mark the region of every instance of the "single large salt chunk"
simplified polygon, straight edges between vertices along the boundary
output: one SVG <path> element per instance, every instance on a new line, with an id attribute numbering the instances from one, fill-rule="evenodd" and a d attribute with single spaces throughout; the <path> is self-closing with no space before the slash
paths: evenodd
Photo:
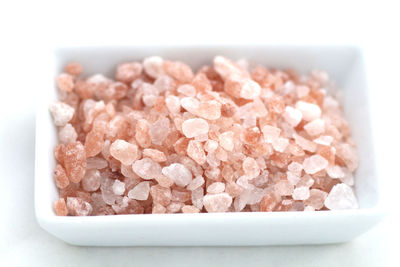
<path id="1" fill-rule="evenodd" d="M 299 124 L 302 119 L 302 115 L 303 116 L 300 110 L 294 108 L 289 106 L 286 106 L 285 111 L 283 114 L 284 119 L 293 127 L 295 127 Z"/>
<path id="2" fill-rule="evenodd" d="M 110 153 L 115 159 L 119 160 L 122 164 L 126 165 L 130 165 L 137 159 L 138 153 L 138 147 L 134 144 L 132 144 L 120 139 L 117 139 L 111 144 L 110 149 Z"/>
<path id="3" fill-rule="evenodd" d="M 314 174 L 324 169 L 328 166 L 328 161 L 323 157 L 319 155 L 314 155 L 307 158 L 303 161 L 303 167 L 306 173 L 310 174 Z"/>
<path id="4" fill-rule="evenodd" d="M 281 133 L 281 129 L 270 125 L 265 125 L 262 129 L 262 130 L 264 137 L 265 141 L 268 143 L 272 143 L 273 140 L 279 137 L 280 133 Z"/>
<path id="5" fill-rule="evenodd" d="M 69 143 L 65 148 L 65 153 L 63 158 L 64 160 L 64 166 L 67 174 L 71 182 L 76 183 L 80 182 L 84 176 L 86 171 L 86 155 L 84 147 L 81 142 Z"/>
<path id="6" fill-rule="evenodd" d="M 283 138 L 279 137 L 280 138 L 277 138 L 272 141 L 272 145 L 274 149 L 275 150 L 282 153 L 283 152 L 284 152 L 286 148 L 289 144 L 289 140 L 287 138 Z"/>
<path id="7" fill-rule="evenodd" d="M 321 116 L 321 110 L 319 106 L 318 105 L 302 101 L 298 101 L 296 104 L 296 109 L 300 110 L 303 116 L 303 119 L 307 121 L 311 121 L 317 119 Z"/>
<path id="8" fill-rule="evenodd" d="M 51 103 L 49 107 L 49 109 L 52 115 L 54 123 L 57 126 L 65 126 L 72 118 L 74 114 L 74 108 L 62 102 L 56 101 L 52 103 Z"/>
<path id="9" fill-rule="evenodd" d="M 114 182 L 113 186 L 112 187 L 113 193 L 116 195 L 122 195 L 125 191 L 125 183 L 122 182 L 117 179 Z"/>
<path id="10" fill-rule="evenodd" d="M 148 181 L 144 181 L 135 186 L 135 187 L 128 192 L 128 197 L 132 199 L 140 200 L 144 200 L 148 199 L 149 194 L 150 190 L 150 184 Z"/>
<path id="11" fill-rule="evenodd" d="M 132 166 L 133 171 L 139 176 L 142 178 L 147 180 L 154 179 L 160 175 L 161 173 L 161 167 L 158 163 L 154 161 L 149 158 L 143 158 L 143 159 L 135 161 Z"/>
<path id="12" fill-rule="evenodd" d="M 197 163 L 201 165 L 205 163 L 206 161 L 206 156 L 202 146 L 201 142 L 193 140 L 190 140 L 187 149 L 187 155 L 193 159 Z"/>
<path id="13" fill-rule="evenodd" d="M 310 191 L 309 188 L 305 186 L 300 186 L 302 187 L 296 187 L 293 192 L 292 196 L 294 200 L 304 200 L 308 199 L 310 195 Z"/>
<path id="14" fill-rule="evenodd" d="M 234 136 L 234 132 L 230 131 L 228 131 L 219 135 L 218 140 L 219 138 L 219 145 L 223 148 L 228 151 L 233 151 L 234 145 L 234 139 L 233 141 Z"/>
<path id="15" fill-rule="evenodd" d="M 219 194 L 208 194 L 204 196 L 203 201 L 204 206 L 208 213 L 209 212 L 225 212 L 228 210 L 232 203 L 232 198 L 229 194 L 225 193 L 221 193 Z"/>
<path id="16" fill-rule="evenodd" d="M 182 164 L 178 163 L 174 163 L 166 167 L 162 168 L 162 174 L 163 174 L 172 180 L 179 186 L 184 187 L 189 184 L 192 180 L 192 175 L 190 171 Z"/>
<path id="17" fill-rule="evenodd" d="M 326 198 L 324 203 L 327 208 L 331 210 L 355 209 L 358 208 L 358 203 L 352 188 L 344 183 L 341 183 L 334 186 L 333 187 L 330 192 Z"/>
<path id="18" fill-rule="evenodd" d="M 82 180 L 81 183 L 83 189 L 88 192 L 93 192 L 98 190 L 100 186 L 101 182 L 101 177 L 100 172 L 96 169 L 91 169 L 86 171 L 85 175 Z"/>
<path id="19" fill-rule="evenodd" d="M 256 82 L 252 80 L 248 79 L 246 79 L 241 87 L 240 96 L 241 97 L 245 99 L 250 99 L 248 100 L 254 99 L 260 95 L 261 89 L 260 85 Z"/>
<path id="20" fill-rule="evenodd" d="M 60 144 L 67 144 L 75 142 L 77 138 L 77 134 L 74 127 L 70 124 L 69 123 L 67 124 L 61 128 L 60 129 L 58 135 Z"/>
<path id="21" fill-rule="evenodd" d="M 143 60 L 143 66 L 144 70 L 149 76 L 153 78 L 157 78 L 163 75 L 164 75 L 163 60 L 161 57 L 155 56 L 150 56 L 152 57 L 148 57 Z"/>
<path id="22" fill-rule="evenodd" d="M 181 106 L 180 101 L 178 97 L 173 95 L 170 95 L 166 97 L 165 100 L 166 105 L 170 113 L 171 113 L 175 114 L 180 112 Z"/>
<path id="23" fill-rule="evenodd" d="M 157 120 L 157 121 L 150 125 L 149 133 L 152 143 L 157 145 L 161 145 L 164 140 L 168 135 L 170 130 L 170 122 L 168 118 L 166 117 L 162 117 Z"/>
<path id="24" fill-rule="evenodd" d="M 195 118 L 193 119 L 189 119 L 184 121 L 182 125 L 182 131 L 184 135 L 188 138 L 192 138 L 200 135 L 208 133 L 209 129 L 209 126 L 206 120 L 199 118 Z"/>
<path id="25" fill-rule="evenodd" d="M 325 121 L 321 119 L 316 119 L 304 125 L 304 128 L 309 135 L 311 136 L 315 136 L 319 135 L 323 133 L 325 129 Z"/>

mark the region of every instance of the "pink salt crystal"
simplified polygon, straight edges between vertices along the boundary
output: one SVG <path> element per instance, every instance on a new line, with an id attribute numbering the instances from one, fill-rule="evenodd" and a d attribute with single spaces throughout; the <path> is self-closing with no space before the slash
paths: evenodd
<path id="1" fill-rule="evenodd" d="M 153 78 L 157 78 L 163 75 L 164 75 L 163 60 L 161 57 L 155 56 L 150 56 L 152 57 L 148 57 L 143 60 L 143 67 L 146 74 Z"/>
<path id="2" fill-rule="evenodd" d="M 354 184 L 354 177 L 353 175 L 349 170 L 345 169 L 344 172 L 344 176 L 340 178 L 339 178 L 341 182 L 342 182 L 350 186 L 353 186 Z"/>
<path id="3" fill-rule="evenodd" d="M 208 120 L 215 120 L 221 117 L 221 104 L 218 102 L 214 100 L 210 100 L 206 101 L 202 101 L 200 102 L 197 110 L 196 113 L 198 116 Z"/>
<path id="4" fill-rule="evenodd" d="M 297 134 L 293 134 L 293 138 L 295 139 L 296 144 L 297 144 L 303 149 L 307 151 L 312 152 L 312 153 L 316 151 L 317 147 L 317 146 L 314 142 L 310 141 L 307 139 Z"/>
<path id="5" fill-rule="evenodd" d="M 214 194 L 216 194 L 224 192 L 225 188 L 225 183 L 219 182 L 215 182 L 213 183 L 207 187 L 207 193 Z"/>
<path id="6" fill-rule="evenodd" d="M 176 61 L 164 61 L 163 65 L 165 73 L 182 83 L 190 83 L 194 76 L 192 71 L 190 67 L 182 62 Z"/>
<path id="7" fill-rule="evenodd" d="M 192 175 L 190 171 L 182 164 L 178 163 L 174 163 L 166 167 L 162 168 L 162 174 L 163 174 L 172 180 L 179 186 L 184 187 L 188 185 L 192 180 Z"/>
<path id="8" fill-rule="evenodd" d="M 284 119 L 293 127 L 295 127 L 299 124 L 302 119 L 302 114 L 299 110 L 289 106 L 286 106 L 285 111 L 283 114 Z"/>
<path id="9" fill-rule="evenodd" d="M 177 88 L 178 93 L 179 93 L 186 96 L 191 97 L 195 97 L 196 93 L 196 88 L 193 86 L 189 84 L 183 84 Z"/>
<path id="10" fill-rule="evenodd" d="M 134 80 L 139 77 L 141 73 L 143 68 L 141 64 L 137 62 L 133 62 L 131 63 L 125 63 L 118 65 L 115 76 L 117 80 L 126 83 L 130 83 Z"/>
<path id="11" fill-rule="evenodd" d="M 138 147 L 134 144 L 132 144 L 120 139 L 117 139 L 111 144 L 110 149 L 110 153 L 115 159 L 119 160 L 122 164 L 126 165 L 130 165 L 137 159 L 138 153 Z"/>
<path id="12" fill-rule="evenodd" d="M 194 178 L 189 184 L 186 188 L 191 191 L 195 190 L 204 184 L 205 182 L 204 178 L 202 176 L 198 176 Z"/>
<path id="13" fill-rule="evenodd" d="M 135 161 L 132 166 L 133 171 L 139 176 L 144 179 L 147 180 L 154 179 L 160 175 L 161 175 L 161 166 L 156 162 L 149 158 L 143 158 L 143 159 Z"/>
<path id="14" fill-rule="evenodd" d="M 146 148 L 150 146 L 151 144 L 151 142 L 149 134 L 149 130 L 150 126 L 148 122 L 144 119 L 141 119 L 137 121 L 136 125 L 135 134 L 135 138 L 137 142 L 141 147 Z"/>
<path id="15" fill-rule="evenodd" d="M 260 203 L 260 211 L 263 212 L 269 212 L 274 211 L 274 210 L 281 201 L 281 197 L 273 192 L 270 192 L 263 197 Z"/>
<path id="16" fill-rule="evenodd" d="M 74 143 L 68 144 L 65 148 L 65 153 L 63 158 L 64 160 L 64 164 L 67 175 L 72 183 L 76 183 L 80 182 L 84 176 L 86 171 L 86 155 L 84 147 L 79 141 Z"/>
<path id="17" fill-rule="evenodd" d="M 52 115 L 54 123 L 57 126 L 64 126 L 71 120 L 73 116 L 75 111 L 74 108 L 62 102 L 56 101 L 52 103 L 51 103 L 49 107 L 49 109 Z"/>
<path id="18" fill-rule="evenodd" d="M 107 167 L 108 166 L 108 162 L 104 159 L 99 157 L 91 157 L 86 159 L 87 166 L 87 170 L 94 169 L 103 169 Z"/>
<path id="19" fill-rule="evenodd" d="M 357 168 L 359 163 L 357 153 L 355 147 L 347 143 L 343 143 L 337 146 L 337 155 L 346 165 L 351 172 L 354 172 Z"/>
<path id="20" fill-rule="evenodd" d="M 175 114 L 180 112 L 181 107 L 179 98 L 173 95 L 168 95 L 165 100 L 167 108 L 168 108 L 169 112 Z"/>
<path id="21" fill-rule="evenodd" d="M 163 152 L 156 149 L 144 149 L 143 152 L 143 157 L 147 157 L 152 159 L 153 161 L 158 162 L 163 162 L 167 160 L 167 159 L 164 153 Z"/>
<path id="22" fill-rule="evenodd" d="M 303 168 L 302 164 L 301 164 L 297 162 L 293 162 L 288 165 L 288 170 L 292 173 L 297 175 L 301 175 L 302 170 Z"/>
<path id="23" fill-rule="evenodd" d="M 124 183 L 119 180 L 117 178 L 114 182 L 113 186 L 112 187 L 113 193 L 116 195 L 123 195 L 125 191 L 125 183 Z"/>
<path id="24" fill-rule="evenodd" d="M 76 216 L 86 216 L 91 215 L 92 211 L 93 210 L 91 205 L 87 202 L 83 200 L 80 198 L 71 197 L 67 197 L 67 206 L 69 214 Z"/>
<path id="25" fill-rule="evenodd" d="M 161 175 L 155 178 L 159 185 L 162 185 L 160 186 L 168 188 L 170 187 L 174 184 L 173 180 L 172 180 L 169 178 L 163 175 Z"/>
<path id="26" fill-rule="evenodd" d="M 202 146 L 201 142 L 193 140 L 190 140 L 187 149 L 187 155 L 193 159 L 197 163 L 201 165 L 205 163 L 206 161 L 206 156 Z"/>
<path id="27" fill-rule="evenodd" d="M 149 194 L 150 190 L 150 183 L 147 181 L 143 182 L 141 182 L 128 192 L 128 197 L 132 199 L 140 200 L 144 200 L 148 199 Z"/>
<path id="28" fill-rule="evenodd" d="M 304 187 L 311 187 L 314 183 L 314 179 L 309 175 L 307 174 L 300 178 L 301 179 L 297 182 L 296 186 L 299 187 L 303 186 Z"/>
<path id="29" fill-rule="evenodd" d="M 321 190 L 317 189 L 311 189 L 309 198 L 304 201 L 305 204 L 310 206 L 317 210 L 321 209 L 323 207 L 325 199 L 326 198 L 328 194 L 325 192 Z"/>
<path id="30" fill-rule="evenodd" d="M 152 213 L 155 214 L 163 214 L 167 212 L 165 211 L 167 211 L 165 207 L 160 204 L 156 203 L 155 203 L 152 208 Z"/>
<path id="31" fill-rule="evenodd" d="M 281 133 L 281 129 L 273 126 L 267 125 L 266 125 L 262 128 L 262 132 L 264 136 L 265 141 L 268 143 L 272 143 L 273 140 L 279 137 L 280 133 Z"/>
<path id="32" fill-rule="evenodd" d="M 150 191 L 150 193 L 155 204 L 156 203 L 160 204 L 163 206 L 167 206 L 171 202 L 171 198 L 172 196 L 170 188 L 165 188 L 159 185 L 154 185 L 156 186 L 151 186 Z"/>
<path id="33" fill-rule="evenodd" d="M 303 186 L 301 187 L 296 187 L 293 192 L 292 195 L 293 199 L 296 200 L 304 200 L 308 199 L 310 195 L 310 191 L 308 187 Z"/>
<path id="34" fill-rule="evenodd" d="M 303 116 L 303 119 L 307 121 L 311 121 L 317 119 L 321 116 L 321 110 L 318 105 L 302 101 L 298 101 L 296 104 L 296 109 L 300 110 Z"/>
<path id="35" fill-rule="evenodd" d="M 75 142 L 77 138 L 77 134 L 74 128 L 71 124 L 70 125 L 69 123 L 64 126 L 60 128 L 58 135 L 59 139 L 59 142 L 63 144 L 67 144 Z"/>
<path id="36" fill-rule="evenodd" d="M 192 200 L 192 204 L 196 207 L 201 210 L 203 207 L 203 201 L 204 191 L 202 187 L 198 187 L 198 188 L 192 191 L 192 195 L 191 196 Z"/>
<path id="37" fill-rule="evenodd" d="M 308 95 L 310 91 L 310 88 L 308 86 L 302 85 L 300 85 L 296 87 L 297 96 L 298 98 L 302 98 Z"/>
<path id="38" fill-rule="evenodd" d="M 74 76 L 78 76 L 82 73 L 83 69 L 81 65 L 79 63 L 75 62 L 70 62 L 72 63 L 67 64 L 64 69 L 67 73 Z"/>
<path id="39" fill-rule="evenodd" d="M 260 85 L 256 82 L 252 80 L 248 79 L 246 79 L 242 86 L 240 93 L 240 97 L 244 98 L 245 99 L 250 99 L 248 100 L 254 99 L 260 95 L 261 89 Z"/>
<path id="40" fill-rule="evenodd" d="M 191 197 L 191 191 L 179 188 L 179 190 L 177 189 L 173 189 L 172 192 L 172 196 L 171 200 L 175 202 L 180 202 L 182 203 L 190 201 Z"/>
<path id="41" fill-rule="evenodd" d="M 181 210 L 182 210 L 183 213 L 198 213 L 201 211 L 198 208 L 192 205 L 186 205 L 184 206 L 183 206 Z"/>
<path id="42" fill-rule="evenodd" d="M 57 187 L 63 189 L 61 188 L 66 188 L 69 184 L 69 180 L 66 173 L 64 168 L 59 164 L 58 163 L 56 167 L 54 170 L 53 174 L 55 182 Z"/>
<path id="43" fill-rule="evenodd" d="M 342 178 L 346 175 L 345 174 L 340 166 L 335 165 L 331 166 L 333 165 L 326 167 L 327 174 L 332 178 Z"/>
<path id="44" fill-rule="evenodd" d="M 265 187 L 267 184 L 269 180 L 269 173 L 267 169 L 264 169 L 261 174 L 257 177 L 251 180 L 251 183 L 256 186 L 259 187 Z"/>
<path id="45" fill-rule="evenodd" d="M 298 174 L 295 174 L 290 171 L 287 171 L 287 179 L 292 185 L 296 185 L 299 182 L 300 178 Z"/>
<path id="46" fill-rule="evenodd" d="M 319 136 L 318 138 L 313 140 L 313 142 L 321 145 L 330 146 L 333 141 L 333 138 L 330 136 Z"/>
<path id="47" fill-rule="evenodd" d="M 54 211 L 55 212 L 57 216 L 67 216 L 68 214 L 68 210 L 64 199 L 62 198 L 59 199 L 53 203 L 53 207 Z"/>
<path id="48" fill-rule="evenodd" d="M 167 207 L 167 213 L 176 213 L 180 212 L 182 208 L 184 205 L 183 203 L 177 202 L 171 202 Z"/>
<path id="49" fill-rule="evenodd" d="M 100 186 L 101 182 L 101 176 L 99 171 L 95 169 L 91 169 L 86 171 L 85 175 L 82 180 L 81 183 L 83 189 L 88 192 L 93 192 L 98 190 Z"/>
<path id="50" fill-rule="evenodd" d="M 234 132 L 230 131 L 226 131 L 228 132 L 221 133 L 218 138 L 219 140 L 219 145 L 223 148 L 228 151 L 233 151 L 234 147 Z"/>
<path id="51" fill-rule="evenodd" d="M 208 133 L 209 129 L 209 127 L 208 122 L 203 119 L 199 118 L 195 118 L 193 119 L 189 119 L 184 121 L 182 125 L 182 131 L 184 135 L 188 138 L 191 138 L 200 135 Z"/>
<path id="52" fill-rule="evenodd" d="M 321 119 L 316 119 L 304 125 L 304 128 L 309 135 L 311 136 L 315 136 L 319 135 L 323 133 L 325 129 L 325 121 Z"/>
<path id="53" fill-rule="evenodd" d="M 215 70 L 223 79 L 226 79 L 233 74 L 236 74 L 242 76 L 248 76 L 248 74 L 234 62 L 222 56 L 216 56 L 213 61 Z"/>
<path id="54" fill-rule="evenodd" d="M 283 152 L 284 152 L 286 148 L 287 148 L 289 144 L 289 140 L 287 138 L 283 138 L 279 137 L 280 138 L 277 138 L 272 141 L 272 145 L 274 149 L 275 150 L 282 153 Z"/>
<path id="55" fill-rule="evenodd" d="M 184 109 L 193 114 L 196 115 L 200 104 L 199 100 L 193 97 L 185 97 L 180 100 L 180 104 Z"/>
<path id="56" fill-rule="evenodd" d="M 205 195 L 203 199 L 203 203 L 207 212 L 226 212 L 232 203 L 232 197 L 226 193 L 222 193 L 218 194 L 209 194 Z"/>
<path id="57" fill-rule="evenodd" d="M 90 132 L 86 135 L 85 142 L 85 147 L 86 155 L 89 157 L 93 157 L 97 155 L 101 152 L 103 147 L 104 141 L 105 123 L 95 123 L 92 128 Z"/>
<path id="58" fill-rule="evenodd" d="M 74 81 L 73 77 L 69 74 L 65 73 L 62 73 L 57 77 L 57 81 L 59 89 L 62 91 L 66 92 L 70 92 L 73 90 L 74 86 Z"/>
<path id="59" fill-rule="evenodd" d="M 242 166 L 246 176 L 248 179 L 252 179 L 257 177 L 260 173 L 260 169 L 257 163 L 254 159 L 255 158 L 247 157 L 243 162 Z"/>
<path id="60" fill-rule="evenodd" d="M 312 206 L 305 206 L 304 211 L 306 212 L 315 211 L 315 208 Z"/>
<path id="61" fill-rule="evenodd" d="M 305 159 L 303 163 L 303 167 L 306 173 L 310 174 L 314 174 L 324 169 L 328 166 L 328 161 L 323 157 L 319 155 L 314 155 Z"/>
<path id="62" fill-rule="evenodd" d="M 334 186 L 333 187 L 328 195 L 325 200 L 324 204 L 328 209 L 333 210 L 351 209 L 355 209 L 358 208 L 358 204 L 352 188 L 347 185 L 343 183 L 341 183 Z"/>
<path id="63" fill-rule="evenodd" d="M 281 196 L 288 196 L 292 195 L 294 188 L 293 184 L 290 181 L 286 180 L 279 180 L 274 186 L 274 188 L 277 194 L 278 194 Z"/>
<path id="64" fill-rule="evenodd" d="M 226 187 L 225 192 L 229 194 L 230 196 L 234 198 L 239 196 L 243 192 L 243 188 L 238 185 L 237 184 L 233 182 L 230 182 L 226 184 Z"/>

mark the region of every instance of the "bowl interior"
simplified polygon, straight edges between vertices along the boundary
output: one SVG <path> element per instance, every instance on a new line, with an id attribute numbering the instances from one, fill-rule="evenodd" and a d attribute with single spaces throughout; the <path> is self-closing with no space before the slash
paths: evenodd
<path id="1" fill-rule="evenodd" d="M 44 72 L 45 90 L 37 117 L 36 148 L 36 212 L 48 216 L 54 215 L 51 203 L 59 197 L 52 176 L 52 171 L 55 165 L 53 154 L 53 149 L 57 141 L 57 135 L 47 108 L 49 103 L 56 99 L 55 78 L 62 70 L 66 63 L 73 61 L 80 62 L 84 68 L 84 76 L 99 73 L 112 77 L 117 64 L 125 61 L 140 60 L 148 56 L 157 55 L 174 60 L 180 60 L 188 63 L 195 69 L 204 64 L 211 64 L 214 55 L 223 55 L 236 60 L 241 58 L 273 68 L 292 68 L 301 73 L 306 73 L 314 69 L 325 70 L 343 92 L 342 103 L 346 118 L 349 122 L 360 158 L 360 166 L 355 175 L 355 189 L 362 209 L 372 208 L 379 202 L 378 183 L 376 174 L 369 116 L 368 93 L 364 70 L 364 64 L 361 52 L 356 47 L 280 46 L 275 46 L 195 47 L 175 47 L 87 47 L 65 48 L 56 49 L 48 72 Z"/>

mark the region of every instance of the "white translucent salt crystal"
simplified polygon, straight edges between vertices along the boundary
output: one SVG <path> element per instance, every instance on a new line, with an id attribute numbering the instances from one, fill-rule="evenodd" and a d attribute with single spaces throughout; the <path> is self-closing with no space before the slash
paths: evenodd
<path id="1" fill-rule="evenodd" d="M 344 172 L 344 176 L 340 178 L 339 178 L 341 182 L 342 182 L 350 186 L 353 186 L 354 184 L 354 177 L 353 175 L 349 170 L 345 169 Z"/>
<path id="2" fill-rule="evenodd" d="M 197 189 L 193 190 L 191 195 L 192 203 L 194 206 L 201 210 L 203 207 L 203 201 L 204 191 L 202 187 L 198 187 Z"/>
<path id="3" fill-rule="evenodd" d="M 281 132 L 281 129 L 273 126 L 267 125 L 266 125 L 262 128 L 262 132 L 264 136 L 264 138 L 267 143 L 271 143 L 274 139 L 278 138 Z"/>
<path id="4" fill-rule="evenodd" d="M 122 195 L 125 191 L 125 183 L 122 182 L 118 180 L 114 180 L 116 181 L 113 183 L 112 189 L 114 194 L 117 195 Z"/>
<path id="5" fill-rule="evenodd" d="M 309 188 L 310 187 L 314 184 L 314 179 L 309 175 L 307 174 L 300 178 L 300 179 L 296 185 L 296 186 L 301 187 L 299 186 L 304 186 Z"/>
<path id="6" fill-rule="evenodd" d="M 308 187 L 302 186 L 300 187 L 296 187 L 293 192 L 292 194 L 292 198 L 295 200 L 304 200 L 308 199 L 310 195 L 310 191 Z"/>
<path id="7" fill-rule="evenodd" d="M 180 101 L 178 97 L 173 95 L 170 95 L 165 98 L 165 102 L 168 110 L 169 110 L 169 112 L 174 114 L 179 113 L 181 108 Z"/>
<path id="8" fill-rule="evenodd" d="M 317 144 L 295 133 L 294 132 L 293 137 L 295 140 L 296 144 L 297 144 L 303 149 L 310 152 L 315 152 L 317 148 Z"/>
<path id="9" fill-rule="evenodd" d="M 93 192 L 98 190 L 101 184 L 101 177 L 100 172 L 96 169 L 90 169 L 92 170 L 87 170 L 82 180 L 81 179 L 81 184 L 83 189 L 88 192 Z"/>
<path id="10" fill-rule="evenodd" d="M 321 110 L 318 105 L 302 101 L 298 101 L 296 104 L 296 109 L 300 110 L 303 116 L 303 119 L 307 121 L 311 121 L 315 119 L 318 119 L 321 115 Z"/>
<path id="11" fill-rule="evenodd" d="M 354 209 L 358 208 L 358 203 L 352 188 L 344 183 L 341 183 L 334 186 L 333 187 L 325 200 L 324 204 L 328 209 L 333 210 Z"/>
<path id="12" fill-rule="evenodd" d="M 180 100 L 180 104 L 184 109 L 193 114 L 196 115 L 199 108 L 200 102 L 196 98 L 192 97 L 185 97 Z"/>
<path id="13" fill-rule="evenodd" d="M 155 122 L 150 125 L 149 133 L 152 143 L 157 145 L 161 145 L 164 140 L 168 135 L 170 130 L 170 122 L 168 118 L 166 117 L 161 117 Z"/>
<path id="14" fill-rule="evenodd" d="M 161 167 L 158 163 L 154 161 L 149 158 L 143 158 L 143 159 L 135 161 L 132 166 L 133 171 L 140 177 L 147 180 L 153 179 L 157 177 L 161 174 Z"/>
<path id="15" fill-rule="evenodd" d="M 319 155 L 314 155 L 307 158 L 303 161 L 303 167 L 306 173 L 310 174 L 314 174 L 324 169 L 328 166 L 328 161 L 323 157 Z"/>
<path id="16" fill-rule="evenodd" d="M 225 188 L 225 183 L 219 182 L 215 182 L 213 183 L 207 187 L 207 193 L 216 194 L 224 192 Z"/>
<path id="17" fill-rule="evenodd" d="M 174 80 L 170 76 L 164 75 L 160 75 L 154 82 L 154 86 L 160 94 L 161 93 L 167 91 L 171 89 L 173 84 L 174 84 Z"/>
<path id="18" fill-rule="evenodd" d="M 264 190 L 261 188 L 254 187 L 252 190 L 248 190 L 249 196 L 247 202 L 248 205 L 253 205 L 259 203 L 265 194 Z"/>
<path id="19" fill-rule="evenodd" d="M 155 95 L 145 95 L 142 97 L 143 103 L 144 103 L 146 107 L 153 107 L 156 103 L 158 97 Z"/>
<path id="20" fill-rule="evenodd" d="M 203 201 L 204 206 L 208 213 L 209 212 L 226 212 L 232 203 L 232 198 L 229 194 L 225 193 L 222 193 L 218 194 L 208 194 L 204 196 Z"/>
<path id="21" fill-rule="evenodd" d="M 333 137 L 329 136 L 319 136 L 319 137 L 313 140 L 313 142 L 321 145 L 330 146 L 333 141 Z"/>
<path id="22" fill-rule="evenodd" d="M 200 135 L 208 133 L 209 129 L 209 126 L 206 120 L 199 118 L 193 118 L 195 119 L 191 119 L 185 120 L 182 124 L 182 131 L 184 135 L 188 138 L 192 138 L 197 136 Z"/>
<path id="23" fill-rule="evenodd" d="M 298 98 L 300 98 L 304 97 L 308 95 L 310 91 L 310 88 L 308 86 L 300 85 L 301 86 L 297 86 L 296 89 L 297 94 Z"/>
<path id="24" fill-rule="evenodd" d="M 179 186 L 184 187 L 188 185 L 192 180 L 192 175 L 190 171 L 182 164 L 178 163 L 174 163 L 166 167 L 162 168 L 162 174 L 163 174 L 172 180 Z"/>
<path id="25" fill-rule="evenodd" d="M 209 152 L 207 153 L 214 152 L 218 147 L 218 142 L 213 140 L 207 140 L 204 146 L 205 151 Z"/>
<path id="26" fill-rule="evenodd" d="M 138 184 L 132 189 L 128 192 L 128 197 L 132 199 L 141 200 L 147 200 L 149 195 L 150 189 L 150 183 L 147 181 L 145 181 Z"/>
<path id="27" fill-rule="evenodd" d="M 293 162 L 288 165 L 288 170 L 292 173 L 297 175 L 300 176 L 303 168 L 302 164 L 301 164 L 297 162 Z"/>
<path id="28" fill-rule="evenodd" d="M 236 182 L 236 184 L 240 186 L 245 189 L 249 188 L 250 186 L 249 181 L 248 183 L 248 178 L 244 175 L 240 177 L 239 177 Z"/>
<path id="29" fill-rule="evenodd" d="M 241 88 L 240 94 L 240 98 L 241 97 L 245 99 L 253 99 L 259 96 L 261 91 L 261 89 L 260 85 L 256 82 L 252 80 L 248 79 L 246 79 Z"/>
<path id="30" fill-rule="evenodd" d="M 260 168 L 255 160 L 251 157 L 248 157 L 243 161 L 242 166 L 243 170 L 246 176 L 249 180 L 256 178 L 260 173 Z"/>
<path id="31" fill-rule="evenodd" d="M 223 148 L 228 151 L 233 151 L 234 145 L 234 132 L 230 131 L 228 131 L 219 135 L 219 145 Z"/>
<path id="32" fill-rule="evenodd" d="M 331 165 L 326 168 L 326 170 L 328 175 L 332 178 L 342 178 L 346 175 L 345 174 L 343 170 L 340 166 L 336 165 Z"/>
<path id="33" fill-rule="evenodd" d="M 204 184 L 205 182 L 204 178 L 202 176 L 198 176 L 196 177 L 191 181 L 187 187 L 188 190 L 192 191 L 198 188 Z"/>
<path id="34" fill-rule="evenodd" d="M 325 121 L 321 119 L 316 119 L 304 125 L 304 128 L 309 135 L 312 136 L 316 136 L 322 134 L 325 130 Z"/>
<path id="35" fill-rule="evenodd" d="M 179 86 L 177 90 L 178 92 L 179 93 L 189 97 L 195 97 L 196 93 L 196 88 L 193 86 L 189 84 L 184 84 L 180 86 Z"/>
<path id="36" fill-rule="evenodd" d="M 300 178 L 299 174 L 296 174 L 290 171 L 288 171 L 286 172 L 287 176 L 287 180 L 293 185 L 295 185 L 299 182 Z"/>
<path id="37" fill-rule="evenodd" d="M 272 145 L 274 149 L 275 150 L 279 152 L 284 152 L 287 147 L 289 144 L 289 140 L 286 138 L 278 137 L 280 138 L 277 138 L 272 141 Z"/>
<path id="38" fill-rule="evenodd" d="M 164 60 L 160 57 L 156 56 L 150 56 L 152 57 L 148 57 L 143 60 L 143 66 L 144 70 L 149 76 L 153 78 L 157 78 L 162 75 L 164 74 L 163 61 Z"/>
<path id="39" fill-rule="evenodd" d="M 65 126 L 72 118 L 74 114 L 74 108 L 62 102 L 56 101 L 52 103 L 51 103 L 49 107 L 50 112 L 53 118 L 54 124 L 57 126 Z"/>
<path id="40" fill-rule="evenodd" d="M 293 127 L 296 127 L 300 122 L 302 120 L 302 116 L 303 116 L 300 110 L 294 108 L 287 105 L 283 114 L 283 118 Z"/>
<path id="41" fill-rule="evenodd" d="M 71 124 L 67 123 L 65 126 L 61 127 L 58 134 L 60 144 L 67 144 L 75 142 L 77 138 L 77 134 L 74 128 Z"/>

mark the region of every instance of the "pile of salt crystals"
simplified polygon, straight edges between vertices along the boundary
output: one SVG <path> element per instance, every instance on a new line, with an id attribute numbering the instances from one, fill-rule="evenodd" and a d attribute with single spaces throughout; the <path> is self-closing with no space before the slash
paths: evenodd
<path id="1" fill-rule="evenodd" d="M 187 64 L 154 56 L 140 61 L 118 65 L 114 80 L 99 74 L 81 79 L 82 67 L 76 63 L 69 64 L 58 78 L 60 101 L 50 104 L 50 111 L 58 128 L 59 142 L 55 149 L 56 165 L 54 176 L 61 197 L 53 204 L 56 215 L 106 215 L 117 214 L 275 211 L 302 211 L 351 209 L 359 207 L 353 191 L 353 173 L 357 168 L 358 160 L 347 122 L 343 118 L 338 101 L 327 94 L 328 78 L 324 72 L 314 71 L 308 76 L 301 76 L 293 71 L 270 70 L 260 65 L 250 69 L 243 62 L 235 63 L 221 56 L 214 57 L 213 66 L 204 66 L 195 74 Z"/>

